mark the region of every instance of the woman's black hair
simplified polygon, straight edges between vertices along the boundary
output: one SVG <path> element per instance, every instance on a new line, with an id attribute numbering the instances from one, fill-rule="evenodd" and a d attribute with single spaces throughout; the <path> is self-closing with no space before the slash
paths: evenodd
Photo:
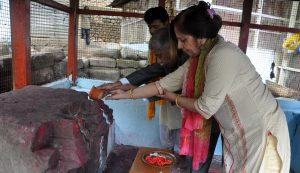
<path id="1" fill-rule="evenodd" d="M 213 9 L 210 8 L 210 4 L 204 1 L 200 1 L 198 5 L 195 5 L 188 8 L 182 11 L 175 17 L 173 21 L 175 26 L 178 31 L 184 34 L 190 35 L 196 38 L 213 38 L 217 36 L 219 31 L 221 28 L 222 24 L 222 20 L 220 16 L 215 13 Z"/>

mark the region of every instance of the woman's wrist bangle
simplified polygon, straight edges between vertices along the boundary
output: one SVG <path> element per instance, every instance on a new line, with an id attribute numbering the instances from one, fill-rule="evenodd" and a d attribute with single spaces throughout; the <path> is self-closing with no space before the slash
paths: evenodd
<path id="1" fill-rule="evenodd" d="M 177 95 L 175 99 L 175 102 L 177 107 L 181 108 L 181 107 L 178 102 L 179 98 L 180 96 L 181 98 L 181 95 Z"/>
<path id="2" fill-rule="evenodd" d="M 129 95 L 130 99 L 133 99 L 133 89 L 130 89 L 129 91 Z"/>

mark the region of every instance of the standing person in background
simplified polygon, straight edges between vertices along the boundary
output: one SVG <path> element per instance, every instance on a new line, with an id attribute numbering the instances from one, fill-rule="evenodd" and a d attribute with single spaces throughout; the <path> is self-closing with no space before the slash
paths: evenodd
<path id="1" fill-rule="evenodd" d="M 181 49 L 190 56 L 189 60 L 175 71 L 157 82 L 146 85 L 127 92 L 120 90 L 111 91 L 112 95 L 106 99 L 127 99 L 142 98 L 157 95 L 167 99 L 171 101 L 175 101 L 177 106 L 183 108 L 183 124 L 181 134 L 181 143 L 180 154 L 193 156 L 193 170 L 199 169 L 199 163 L 206 161 L 209 136 L 211 123 L 210 120 L 213 116 L 218 123 L 224 140 L 224 171 L 227 173 L 239 173 L 243 172 L 258 173 L 288 173 L 290 168 L 290 141 L 286 118 L 279 105 L 265 85 L 246 54 L 241 51 L 236 45 L 225 41 L 218 33 L 222 25 L 222 20 L 220 16 L 215 13 L 208 3 L 200 1 L 198 5 L 192 6 L 181 12 L 175 17 L 174 22 L 176 36 L 178 40 L 178 48 Z M 175 91 L 181 88 L 183 89 L 183 96 L 170 91 Z"/>
<path id="2" fill-rule="evenodd" d="M 90 19 L 91 21 L 91 16 L 89 15 L 81 15 L 81 39 L 85 39 L 85 41 L 86 45 L 90 45 L 90 36 L 91 24 Z M 84 9 L 88 10 L 89 9 L 88 6 L 84 6 Z"/>

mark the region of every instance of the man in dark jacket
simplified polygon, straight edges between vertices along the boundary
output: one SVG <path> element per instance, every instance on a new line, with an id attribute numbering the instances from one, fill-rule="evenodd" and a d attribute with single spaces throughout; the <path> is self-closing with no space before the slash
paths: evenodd
<path id="1" fill-rule="evenodd" d="M 172 43 L 169 32 L 169 17 L 167 11 L 162 7 L 155 7 L 151 8 L 145 12 L 144 18 L 149 28 L 150 33 L 152 37 L 149 44 L 149 48 L 156 63 L 151 64 L 146 67 L 136 71 L 114 83 L 109 83 L 98 87 L 98 88 L 113 89 L 119 89 L 128 90 L 139 86 L 146 83 L 164 76 L 172 72 L 185 62 L 188 58 L 186 54 L 181 51 L 177 51 L 176 45 L 172 47 Z M 182 118 L 181 113 L 179 108 L 170 103 L 166 101 L 160 101 L 161 104 L 160 109 L 159 123 L 160 125 L 160 139 L 162 147 L 166 149 L 174 149 L 178 152 L 179 148 L 180 130 L 182 122 Z M 160 98 L 154 97 L 148 99 L 150 102 L 148 109 L 151 109 L 151 102 L 155 108 L 155 104 L 154 101 L 156 101 Z M 152 110 L 153 114 L 156 112 Z"/>

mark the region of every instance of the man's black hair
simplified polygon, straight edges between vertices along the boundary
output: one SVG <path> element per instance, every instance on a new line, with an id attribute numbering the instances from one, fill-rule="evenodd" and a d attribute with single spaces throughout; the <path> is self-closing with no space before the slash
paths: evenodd
<path id="1" fill-rule="evenodd" d="M 165 8 L 161 6 L 157 7 L 154 7 L 149 9 L 145 12 L 144 17 L 145 22 L 149 25 L 155 20 L 159 20 L 164 23 L 167 21 L 169 21 L 169 16 Z"/>

